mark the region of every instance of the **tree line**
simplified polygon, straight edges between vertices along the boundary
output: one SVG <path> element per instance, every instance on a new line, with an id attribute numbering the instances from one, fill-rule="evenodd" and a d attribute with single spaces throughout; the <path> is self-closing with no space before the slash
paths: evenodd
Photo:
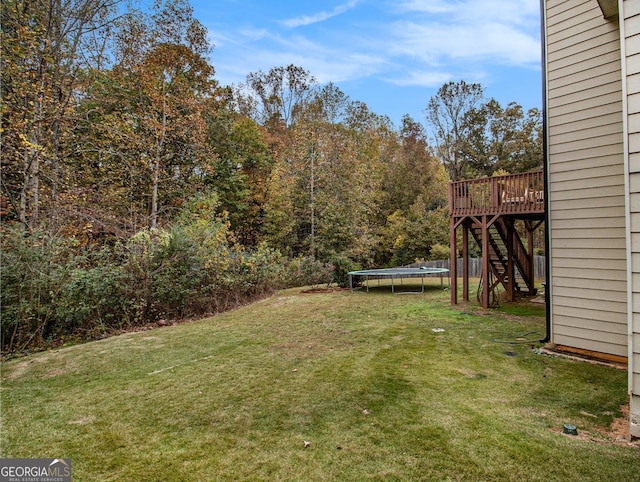
<path id="1" fill-rule="evenodd" d="M 351 99 L 333 83 L 322 85 L 303 67 L 289 65 L 249 73 L 242 85 L 224 86 L 215 80 L 214 50 L 187 0 L 156 0 L 149 10 L 136 9 L 119 0 L 6 0 L 1 7 L 2 178 L 0 204 L 2 219 L 2 347 L 8 350 L 39 346 L 62 336 L 91 336 L 116 328 L 215 311 L 287 285 L 344 280 L 345 272 L 356 267 L 389 266 L 448 255 L 447 181 L 529 170 L 541 166 L 540 113 L 512 103 L 505 107 L 484 96 L 482 85 L 449 81 L 424 106 L 426 126 L 406 115 L 396 127 L 388 117 L 372 112 L 364 102 Z"/>

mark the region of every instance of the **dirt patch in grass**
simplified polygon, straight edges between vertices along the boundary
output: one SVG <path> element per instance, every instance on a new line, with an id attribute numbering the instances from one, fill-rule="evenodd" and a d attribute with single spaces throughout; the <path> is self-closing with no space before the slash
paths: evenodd
<path id="1" fill-rule="evenodd" d="M 307 288 L 300 291 L 300 293 L 307 294 L 316 294 L 331 293 L 335 291 L 335 289 L 333 288 L 321 287 L 310 287 L 312 288 Z"/>
<path id="2" fill-rule="evenodd" d="M 629 416 L 629 404 L 627 403 L 621 407 L 622 416 L 614 420 L 607 431 L 605 433 L 616 440 L 628 445 L 640 448 L 640 439 L 630 440 L 629 427 L 630 423 Z"/>
<path id="3" fill-rule="evenodd" d="M 33 366 L 38 366 L 49 361 L 50 357 L 47 355 L 36 358 L 30 358 L 15 364 L 10 370 L 2 370 L 2 375 L 3 380 L 9 381 L 13 381 L 17 380 L 23 376 Z"/>
<path id="4" fill-rule="evenodd" d="M 291 357 L 311 358 L 326 354 L 336 350 L 344 350 L 354 346 L 355 342 L 349 338 L 350 332 L 346 330 L 328 329 L 330 330 L 316 332 L 313 337 L 308 337 L 290 338 L 286 343 L 278 343 L 270 346 L 270 350 L 275 353 L 286 353 Z"/>
<path id="5" fill-rule="evenodd" d="M 94 422 L 96 418 L 96 417 L 91 415 L 89 416 L 83 417 L 73 420 L 67 422 L 68 425 L 84 425 L 89 424 Z"/>
<path id="6" fill-rule="evenodd" d="M 19 363 L 15 365 L 11 371 L 2 378 L 5 380 L 12 381 L 20 378 L 27 370 L 30 363 L 33 363 L 34 360 L 24 361 Z"/>
<path id="7" fill-rule="evenodd" d="M 481 378 L 486 378 L 486 375 L 476 372 L 473 370 L 466 368 L 456 368 L 455 372 L 456 371 L 460 373 L 466 377 L 474 379 Z"/>
<path id="8" fill-rule="evenodd" d="M 280 307 L 284 305 L 287 305 L 294 304 L 297 300 L 295 296 L 280 296 L 273 302 L 272 306 L 275 308 Z"/>
<path id="9" fill-rule="evenodd" d="M 45 375 L 44 374 L 44 378 L 53 378 L 59 376 L 64 375 L 68 373 L 68 370 L 61 368 L 57 368 L 52 370 L 47 371 Z"/>
<path id="10" fill-rule="evenodd" d="M 608 429 L 597 429 L 594 433 L 578 429 L 578 435 L 567 435 L 562 433 L 562 429 L 553 428 L 552 431 L 567 437 L 587 441 L 608 445 L 613 445 L 633 447 L 640 449 L 640 439 L 631 440 L 629 433 L 629 404 L 626 404 L 621 407 L 622 417 L 615 418 Z"/>
<path id="11" fill-rule="evenodd" d="M 306 288 L 300 291 L 300 293 L 305 294 L 322 294 L 337 293 L 351 291 L 350 288 L 343 288 L 335 286 L 329 287 L 316 287 Z"/>

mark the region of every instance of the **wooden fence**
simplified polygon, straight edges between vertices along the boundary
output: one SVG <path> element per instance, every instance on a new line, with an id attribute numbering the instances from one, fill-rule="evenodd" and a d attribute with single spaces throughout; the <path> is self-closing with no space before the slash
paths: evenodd
<path id="1" fill-rule="evenodd" d="M 545 256 L 534 256 L 534 271 L 536 280 L 546 280 L 545 260 Z M 450 269 L 450 259 L 445 260 L 428 261 L 424 262 L 409 264 L 408 267 L 426 267 L 445 268 Z M 473 278 L 479 278 L 482 270 L 482 259 L 478 258 L 469 258 L 469 276 Z M 462 275 L 462 258 L 459 258 L 457 262 L 457 274 L 460 278 Z"/>

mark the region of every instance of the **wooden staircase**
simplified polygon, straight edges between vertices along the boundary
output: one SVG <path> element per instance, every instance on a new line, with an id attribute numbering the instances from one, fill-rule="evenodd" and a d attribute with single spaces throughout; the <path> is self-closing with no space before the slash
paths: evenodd
<path id="1" fill-rule="evenodd" d="M 530 255 L 527 250 L 515 227 L 514 220 L 507 218 L 499 218 L 488 228 L 489 263 L 495 280 L 489 287 L 492 292 L 501 283 L 506 291 L 531 296 L 536 294 L 534 270 Z M 467 227 L 478 245 L 482 246 L 483 227 L 472 219 L 467 221 Z M 513 269 L 513 274 L 509 277 L 509 250 L 508 243 L 512 243 L 513 254 L 511 258 L 514 264 Z M 513 281 L 513 288 L 509 285 Z"/>

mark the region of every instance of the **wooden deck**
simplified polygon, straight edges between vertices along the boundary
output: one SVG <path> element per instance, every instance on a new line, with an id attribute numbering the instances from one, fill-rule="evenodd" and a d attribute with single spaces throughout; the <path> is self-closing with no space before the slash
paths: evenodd
<path id="1" fill-rule="evenodd" d="M 542 170 L 518 174 L 453 182 L 449 184 L 449 203 L 450 215 L 454 217 L 493 215 L 534 215 L 544 216 L 544 175 Z"/>
<path id="2" fill-rule="evenodd" d="M 463 299 L 469 302 L 469 283 L 468 266 L 470 237 L 474 239 L 482 251 L 482 285 L 480 301 L 484 308 L 489 308 L 491 296 L 498 285 L 503 285 L 509 301 L 513 300 L 517 293 L 536 294 L 533 258 L 533 233 L 545 220 L 544 172 L 540 170 L 526 173 L 453 182 L 449 184 L 450 239 L 451 255 L 451 303 L 457 304 L 457 263 L 458 251 L 456 231 L 462 228 Z M 517 220 L 524 220 L 524 240 L 515 225 Z"/>

